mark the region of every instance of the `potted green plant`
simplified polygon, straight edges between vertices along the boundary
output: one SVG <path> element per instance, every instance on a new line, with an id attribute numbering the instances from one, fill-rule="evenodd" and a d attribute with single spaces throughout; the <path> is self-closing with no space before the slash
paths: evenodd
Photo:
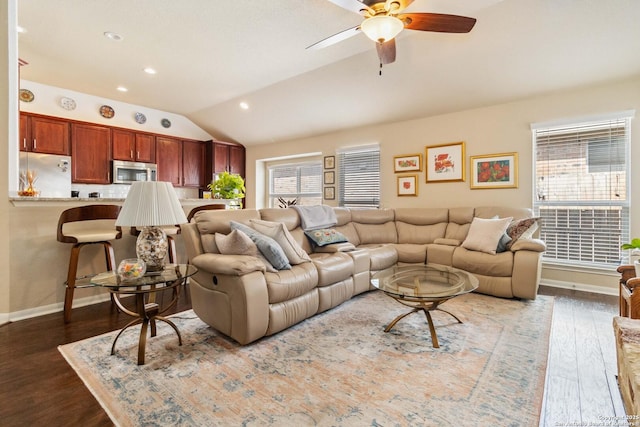
<path id="1" fill-rule="evenodd" d="M 631 250 L 630 259 L 634 266 L 636 271 L 636 276 L 640 278 L 640 238 L 633 238 L 630 243 L 625 243 L 621 245 L 621 249 L 626 250 Z"/>
<path id="2" fill-rule="evenodd" d="M 217 175 L 216 179 L 209 184 L 208 187 L 212 192 L 215 198 L 237 200 L 241 208 L 242 205 L 240 199 L 245 198 L 245 186 L 244 179 L 238 174 L 232 174 L 226 171 Z"/>

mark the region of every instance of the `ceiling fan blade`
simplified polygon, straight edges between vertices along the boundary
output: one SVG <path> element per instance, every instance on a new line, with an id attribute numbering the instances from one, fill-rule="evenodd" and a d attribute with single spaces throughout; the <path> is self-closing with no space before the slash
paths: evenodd
<path id="1" fill-rule="evenodd" d="M 407 13 L 396 16 L 405 23 L 405 28 L 415 30 L 451 33 L 469 33 L 474 26 L 476 22 L 475 18 L 454 15 L 431 13 Z"/>
<path id="2" fill-rule="evenodd" d="M 396 58 L 396 48 L 395 39 L 392 39 L 386 42 L 382 43 L 376 43 L 376 47 L 377 51 L 381 64 L 389 64 L 394 62 Z"/>
<path id="3" fill-rule="evenodd" d="M 362 14 L 361 10 L 367 10 L 371 13 L 375 14 L 375 12 L 365 4 L 357 0 L 328 0 L 332 3 L 338 6 L 356 13 Z"/>
<path id="4" fill-rule="evenodd" d="M 360 25 L 353 27 L 335 34 L 317 42 L 307 47 L 306 49 L 321 49 L 347 39 L 359 33 L 360 33 Z"/>

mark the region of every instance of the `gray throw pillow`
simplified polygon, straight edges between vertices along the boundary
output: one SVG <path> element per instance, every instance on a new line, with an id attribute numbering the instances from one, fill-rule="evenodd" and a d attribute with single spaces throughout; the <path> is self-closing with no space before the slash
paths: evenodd
<path id="1" fill-rule="evenodd" d="M 239 230 L 246 234 L 256 245 L 264 257 L 270 262 L 272 266 L 278 270 L 287 270 L 292 268 L 283 250 L 275 240 L 241 223 L 234 221 L 230 221 L 230 226 L 232 230 Z"/>

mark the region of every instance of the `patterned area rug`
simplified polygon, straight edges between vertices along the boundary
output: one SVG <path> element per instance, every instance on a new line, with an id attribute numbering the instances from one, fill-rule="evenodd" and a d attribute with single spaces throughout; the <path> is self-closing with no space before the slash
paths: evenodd
<path id="1" fill-rule="evenodd" d="M 534 301 L 507 300 L 478 294 L 468 294 L 449 301 L 442 306 L 465 322 L 461 325 L 446 313 L 434 312 L 433 316 L 441 348 L 433 349 L 424 314 L 416 313 L 404 318 L 388 333 L 382 332 L 387 323 L 408 309 L 378 291 L 366 293 L 271 337 L 246 346 L 239 346 L 210 328 L 189 311 L 172 316 L 181 331 L 185 343 L 178 347 L 176 335 L 168 325 L 159 323 L 158 336 L 147 341 L 146 366 L 136 366 L 138 329 L 132 327 L 118 341 L 115 356 L 109 355 L 115 332 L 59 347 L 61 352 L 117 425 L 126 426 L 180 425 L 191 426 L 235 425 L 318 426 L 537 426 L 543 395 L 553 301 L 550 297 L 540 296 Z"/>

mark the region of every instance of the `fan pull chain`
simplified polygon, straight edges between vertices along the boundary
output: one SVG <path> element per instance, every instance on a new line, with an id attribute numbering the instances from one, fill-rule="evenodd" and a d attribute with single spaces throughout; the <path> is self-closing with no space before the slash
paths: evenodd
<path id="1" fill-rule="evenodd" d="M 383 64 L 381 61 L 380 63 L 379 76 L 382 76 L 382 72 Z"/>

